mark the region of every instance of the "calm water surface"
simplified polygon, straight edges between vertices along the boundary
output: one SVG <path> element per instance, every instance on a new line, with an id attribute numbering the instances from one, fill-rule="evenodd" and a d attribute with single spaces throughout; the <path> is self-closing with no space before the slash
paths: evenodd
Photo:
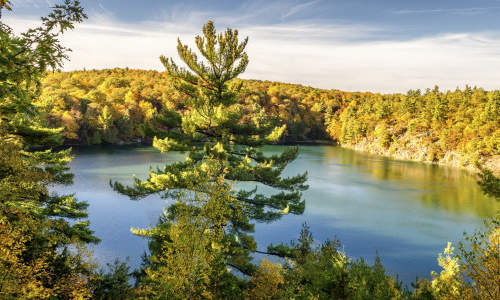
<path id="1" fill-rule="evenodd" d="M 302 223 L 307 222 L 317 240 L 337 238 L 341 240 L 344 250 L 349 256 L 363 257 L 372 263 L 377 251 L 390 274 L 397 274 L 407 284 L 417 277 L 428 277 L 431 270 L 439 270 L 436 262 L 437 254 L 445 248 L 447 241 L 459 241 L 464 231 L 470 232 L 482 225 L 481 219 L 492 215 L 500 205 L 482 195 L 473 177 L 464 171 L 420 163 L 390 160 L 332 146 L 300 146 L 300 157 L 286 168 L 285 176 L 308 171 L 310 189 L 303 194 L 306 200 L 306 212 L 301 216 L 287 215 L 280 220 L 270 224 L 257 224 L 255 234 L 260 250 L 264 250 L 269 243 L 286 242 L 298 238 Z M 58 187 L 56 191 L 76 193 L 79 200 L 86 200 L 90 205 L 88 209 L 91 227 L 102 242 L 94 247 L 94 255 L 100 263 L 111 262 L 117 258 L 124 260 L 128 257 L 133 268 L 139 266 L 142 254 L 147 250 L 147 241 L 130 233 L 130 227 L 145 227 L 155 224 L 163 208 L 167 205 L 169 201 L 154 195 L 136 202 L 114 192 L 109 185 L 110 180 L 130 183 L 132 174 L 145 179 L 150 165 L 156 167 L 168 162 L 181 159 L 182 155 L 174 153 L 164 156 L 151 147 L 135 147 L 101 146 L 97 147 L 81 147 L 74 149 L 75 158 L 71 164 L 72 171 L 75 175 L 74 184 L 68 187 Z M 265 149 L 269 153 L 281 151 L 284 146 L 272 146 Z"/>

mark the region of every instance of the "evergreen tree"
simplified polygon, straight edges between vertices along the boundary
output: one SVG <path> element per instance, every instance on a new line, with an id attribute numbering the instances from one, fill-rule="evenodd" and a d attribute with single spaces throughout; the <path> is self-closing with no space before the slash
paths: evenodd
<path id="1" fill-rule="evenodd" d="M 49 192 L 49 186 L 56 184 L 71 184 L 72 174 L 68 173 L 68 164 L 71 159 L 69 150 L 55 151 L 50 149 L 62 143 L 61 129 L 49 129 L 42 124 L 33 102 L 40 92 L 40 79 L 49 68 L 58 68 L 66 57 L 66 49 L 58 42 L 58 35 L 73 27 L 74 22 L 80 22 L 86 17 L 78 1 L 66 0 L 64 4 L 55 6 L 52 13 L 42 19 L 42 26 L 27 31 L 19 36 L 14 35 L 10 27 L 0 21 L 0 219 L 13 231 L 6 231 L 24 235 L 20 244 L 16 245 L 18 251 L 9 252 L 7 247 L 0 249 L 0 253 L 8 253 L 4 260 L 0 260 L 0 271 L 3 276 L 11 272 L 9 260 L 22 264 L 26 267 L 43 264 L 43 272 L 33 274 L 34 285 L 23 285 L 23 279 L 15 292 L 5 297 L 37 297 L 43 295 L 85 295 L 85 281 L 82 274 L 88 275 L 89 267 L 80 256 L 69 252 L 68 247 L 72 245 L 99 241 L 92 234 L 87 221 L 80 221 L 87 217 L 86 203 L 77 201 L 72 195 L 58 195 Z M 1 1 L 0 9 L 10 9 L 9 1 Z"/>
<path id="2" fill-rule="evenodd" d="M 25 170 L 35 173 L 31 178 L 25 176 L 24 180 L 34 182 L 30 185 L 24 185 L 19 188 L 40 188 L 37 193 L 25 191 L 18 194 L 21 198 L 16 198 L 14 194 L 3 198 L 2 205 L 11 210 L 21 210 L 40 218 L 61 218 L 57 223 L 62 227 L 57 230 L 67 236 L 88 242 L 97 240 L 91 235 L 87 222 L 71 224 L 63 222 L 64 218 L 86 218 L 86 204 L 75 200 L 72 196 L 50 196 L 46 187 L 53 184 L 71 184 L 73 175 L 69 173 L 70 150 L 54 151 L 50 148 L 61 144 L 63 139 L 60 133 L 62 129 L 49 129 L 40 122 L 37 110 L 32 101 L 40 94 L 40 79 L 49 67 L 55 68 L 62 65 L 63 60 L 67 59 L 66 48 L 60 45 L 57 39 L 58 34 L 72 28 L 74 22 L 80 22 L 86 17 L 78 1 L 67 0 L 64 5 L 56 5 L 53 12 L 48 17 L 42 18 L 43 26 L 29 30 L 17 38 L 8 26 L 2 23 L 0 33 L 2 45 L 0 55 L 2 66 L 0 70 L 0 126 L 2 141 L 10 145 L 12 152 L 16 152 L 22 160 Z M 5 162 L 0 175 L 1 180 L 9 180 L 12 176 L 12 167 Z M 31 201 L 25 201 L 26 196 L 33 197 Z"/>
<path id="3" fill-rule="evenodd" d="M 155 136 L 153 145 L 162 152 L 175 151 L 188 152 L 185 161 L 170 164 L 161 169 L 151 170 L 148 179 L 142 180 L 135 178 L 133 186 L 125 186 L 117 182 L 113 183 L 116 190 L 133 198 L 139 198 L 155 193 L 171 194 L 169 191 L 193 187 L 216 181 L 223 174 L 225 180 L 237 182 L 252 182 L 271 187 L 281 191 L 270 196 L 257 192 L 257 187 L 251 190 L 234 191 L 233 196 L 243 205 L 244 215 L 230 213 L 228 219 L 232 228 L 225 233 L 229 236 L 233 236 L 228 264 L 247 274 L 253 271 L 254 267 L 250 262 L 250 253 L 256 250 L 256 245 L 250 234 L 254 230 L 250 220 L 268 222 L 278 219 L 285 213 L 301 214 L 304 209 L 304 202 L 301 198 L 301 191 L 306 189 L 306 174 L 289 177 L 282 177 L 283 169 L 298 156 L 298 148 L 289 148 L 278 155 L 266 156 L 262 151 L 262 146 L 278 141 L 286 127 L 277 125 L 279 120 L 266 114 L 261 106 L 240 104 L 238 96 L 241 88 L 233 79 L 245 71 L 248 64 L 248 56 L 244 51 L 248 40 L 239 41 L 237 30 L 228 29 L 223 33 L 217 34 L 213 22 L 210 21 L 203 26 L 203 36 L 197 36 L 195 40 L 197 47 L 203 58 L 199 60 L 196 53 L 178 40 L 178 54 L 188 68 L 179 67 L 174 61 L 163 56 L 160 58 L 178 91 L 185 95 L 184 111 L 168 111 L 161 117 L 157 118 L 155 127 L 151 129 Z"/>

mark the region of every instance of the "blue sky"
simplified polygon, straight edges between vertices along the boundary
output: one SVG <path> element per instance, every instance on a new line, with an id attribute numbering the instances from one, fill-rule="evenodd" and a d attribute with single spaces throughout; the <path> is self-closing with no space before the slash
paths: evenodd
<path id="1" fill-rule="evenodd" d="M 187 43 L 192 43 L 194 35 L 200 33 L 201 25 L 208 19 L 214 20 L 218 29 L 229 27 L 240 29 L 241 34 L 250 37 L 248 52 L 251 62 L 244 77 L 300 83 L 317 87 L 350 90 L 368 90 L 384 92 L 400 92 L 410 89 L 431 87 L 436 84 L 445 89 L 452 89 L 469 84 L 495 89 L 500 81 L 500 18 L 500 0 L 450 1 L 417 1 L 333 0 L 225 1 L 219 0 L 159 1 L 82 0 L 90 19 L 62 39 L 73 51 L 64 69 L 70 70 L 84 68 L 127 67 L 163 70 L 157 56 L 165 54 L 175 57 L 175 43 L 178 36 Z M 46 13 L 55 0 L 13 0 L 14 12 L 6 14 L 3 21 L 20 31 L 36 22 L 36 17 Z"/>

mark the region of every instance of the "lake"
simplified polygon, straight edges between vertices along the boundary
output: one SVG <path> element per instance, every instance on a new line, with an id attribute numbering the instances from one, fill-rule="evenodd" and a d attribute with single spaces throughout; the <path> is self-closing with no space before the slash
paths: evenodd
<path id="1" fill-rule="evenodd" d="M 389 274 L 398 274 L 400 279 L 407 283 L 414 281 L 416 276 L 428 278 L 431 270 L 438 271 L 437 256 L 446 246 L 447 241 L 460 241 L 464 231 L 470 232 L 482 226 L 482 219 L 493 215 L 500 206 L 497 202 L 484 196 L 475 182 L 475 178 L 466 171 L 421 163 L 391 160 L 333 146 L 301 146 L 299 158 L 285 169 L 285 176 L 308 171 L 309 190 L 304 193 L 306 207 L 304 215 L 286 215 L 279 221 L 269 224 L 257 224 L 255 235 L 260 250 L 265 250 L 269 243 L 288 242 L 297 238 L 304 222 L 308 224 L 318 242 L 335 238 L 340 240 L 347 255 L 354 257 L 363 257 L 372 262 L 378 252 Z M 95 259 L 101 263 L 113 262 L 116 258 L 127 260 L 131 266 L 138 267 L 143 253 L 147 250 L 147 241 L 130 233 L 130 227 L 141 228 L 156 224 L 159 216 L 168 201 L 155 195 L 136 201 L 114 192 L 109 185 L 110 180 L 130 183 L 133 174 L 145 179 L 150 166 L 159 166 L 165 163 L 181 159 L 182 155 L 178 153 L 163 155 L 151 147 L 139 146 L 94 146 L 73 148 L 75 157 L 70 167 L 75 176 L 73 186 L 55 187 L 55 191 L 75 193 L 77 198 L 90 204 L 88 210 L 91 227 L 102 241 L 93 247 Z M 265 148 L 266 153 L 278 152 L 286 146 L 270 146 Z"/>

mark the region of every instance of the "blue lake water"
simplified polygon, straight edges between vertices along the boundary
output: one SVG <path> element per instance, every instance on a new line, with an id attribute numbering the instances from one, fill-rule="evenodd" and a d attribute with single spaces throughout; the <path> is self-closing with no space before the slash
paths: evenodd
<path id="1" fill-rule="evenodd" d="M 304 193 L 306 208 L 304 215 L 285 215 L 281 220 L 268 224 L 257 224 L 255 234 L 260 250 L 265 250 L 269 243 L 285 242 L 297 239 L 304 221 L 308 224 L 318 242 L 334 238 L 339 238 L 347 255 L 354 257 L 364 257 L 371 263 L 378 252 L 389 274 L 398 274 L 400 279 L 409 284 L 416 276 L 428 278 L 431 270 L 438 271 L 437 256 L 446 246 L 447 241 L 460 241 L 464 231 L 470 232 L 480 227 L 483 219 L 493 215 L 500 205 L 482 194 L 472 175 L 462 170 L 413 162 L 399 161 L 369 155 L 333 146 L 301 146 L 299 158 L 285 169 L 285 176 L 308 171 L 309 190 Z M 124 260 L 128 257 L 129 265 L 139 267 L 141 256 L 147 249 L 147 241 L 130 233 L 130 227 L 145 227 L 155 224 L 168 201 L 155 195 L 135 202 L 113 191 L 109 185 L 110 180 L 131 183 L 132 174 L 145 178 L 150 166 L 156 167 L 182 158 L 181 154 L 175 153 L 163 155 L 151 147 L 129 146 L 74 147 L 75 157 L 71 164 L 72 171 L 75 175 L 74 184 L 66 187 L 56 187 L 55 191 L 75 193 L 77 198 L 90 204 L 88 210 L 91 227 L 102 241 L 93 247 L 95 259 L 101 263 L 113 262 L 116 258 Z M 269 153 L 281 151 L 285 146 L 271 146 L 264 149 Z"/>

